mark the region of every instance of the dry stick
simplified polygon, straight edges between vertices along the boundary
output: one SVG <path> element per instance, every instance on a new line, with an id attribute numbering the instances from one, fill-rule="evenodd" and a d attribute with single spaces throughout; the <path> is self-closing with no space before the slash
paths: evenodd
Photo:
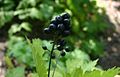
<path id="1" fill-rule="evenodd" d="M 50 70 L 51 64 L 52 54 L 54 50 L 55 43 L 53 43 L 52 49 L 50 55 L 49 65 L 48 72 L 48 77 L 50 77 Z"/>

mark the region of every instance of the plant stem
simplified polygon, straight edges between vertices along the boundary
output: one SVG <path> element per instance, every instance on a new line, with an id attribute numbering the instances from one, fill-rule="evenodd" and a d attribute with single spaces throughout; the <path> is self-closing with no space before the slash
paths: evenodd
<path id="1" fill-rule="evenodd" d="M 52 49 L 50 55 L 49 65 L 48 70 L 48 77 L 50 77 L 50 73 L 51 61 L 52 57 L 51 59 L 52 55 L 52 54 L 54 50 L 55 43 L 53 43 Z"/>

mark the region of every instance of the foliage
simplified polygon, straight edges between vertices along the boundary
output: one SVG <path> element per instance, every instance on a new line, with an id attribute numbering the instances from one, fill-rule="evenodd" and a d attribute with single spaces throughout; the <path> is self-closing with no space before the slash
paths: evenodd
<path id="1" fill-rule="evenodd" d="M 38 73 L 39 77 L 47 77 L 47 71 L 45 66 L 45 62 L 44 62 L 42 57 L 44 52 L 41 46 L 42 44 L 40 43 L 42 43 L 39 39 L 36 39 L 32 40 L 32 43 L 30 43 L 29 39 L 28 42 L 32 49 L 32 53 L 35 64 L 37 68 L 36 69 Z"/>
<path id="2" fill-rule="evenodd" d="M 19 66 L 21 67 L 17 67 L 12 69 L 7 70 L 6 76 L 4 77 L 25 77 L 24 74 L 24 69 L 26 68 Z"/>
<path id="3" fill-rule="evenodd" d="M 115 68 L 109 69 L 105 71 L 101 70 L 96 68 L 95 66 L 97 62 L 98 61 L 92 61 L 94 62 L 89 61 L 89 62 L 81 66 L 80 67 L 81 63 L 80 60 L 81 58 L 76 56 L 77 59 L 72 60 L 70 59 L 67 60 L 66 63 L 67 70 L 65 70 L 59 71 L 62 69 L 58 64 L 57 69 L 55 72 L 55 77 L 113 77 L 119 73 L 120 72 L 120 68 Z M 28 41 L 29 45 L 32 47 L 33 57 L 36 64 L 37 74 L 38 72 L 39 77 L 44 77 L 42 76 L 46 77 L 47 72 L 45 66 L 43 65 L 46 65 L 44 60 L 42 56 L 42 55 L 44 51 L 43 51 L 41 46 L 40 48 L 41 44 L 41 41 L 38 39 L 33 39 L 31 44 L 29 40 Z M 78 54 L 79 52 L 80 54 L 80 51 L 76 50 Z M 36 73 L 35 75 L 37 76 Z M 87 58 L 86 60 L 88 60 Z M 75 61 L 76 60 L 78 61 Z"/>
<path id="4" fill-rule="evenodd" d="M 26 66 L 33 67 L 34 65 L 33 60 L 31 56 L 32 56 L 32 54 L 30 46 L 28 46 L 27 42 L 23 40 L 23 39 L 19 37 L 20 38 L 16 37 L 14 37 L 8 42 L 9 46 L 8 45 L 9 48 L 7 53 L 9 57 L 15 58 L 18 62 L 18 63 L 28 65 Z"/>
<path id="5" fill-rule="evenodd" d="M 83 71 L 79 68 L 75 70 L 71 73 L 70 73 L 69 77 L 113 77 L 117 74 L 118 74 L 120 69 L 118 68 L 115 69 L 115 68 L 110 69 L 106 71 L 98 70 L 94 70 L 90 72 L 87 72 L 83 73 Z M 63 76 L 66 77 L 68 76 Z"/>
<path id="6" fill-rule="evenodd" d="M 24 33 L 26 32 L 30 32 L 31 30 L 31 25 L 29 23 L 25 22 L 24 22 L 20 24 L 16 24 L 12 25 L 8 32 L 9 40 L 7 41 L 8 47 L 6 57 L 7 61 L 10 61 L 8 60 L 10 56 L 10 58 L 15 58 L 16 59 L 18 63 L 23 64 L 24 64 L 28 67 L 29 65 L 29 67 L 33 67 L 34 65 L 33 60 L 31 56 L 32 56 L 32 54 L 30 46 L 28 46 L 28 45 L 24 38 L 20 36 L 16 35 L 14 35 L 18 32 L 19 32 L 24 29 L 24 32 L 21 32 L 23 33 L 21 34 L 26 34 L 27 35 L 27 33 Z"/>
<path id="7" fill-rule="evenodd" d="M 61 0 L 54 1 L 52 0 L 21 0 L 17 1 L 13 0 L 3 0 L 5 1 L 1 1 L 0 16 L 1 20 L 0 21 L 0 27 L 2 27 L 6 25 L 4 24 L 11 22 L 13 26 L 14 25 L 19 25 L 13 27 L 19 27 L 19 31 L 21 29 L 20 24 L 22 25 L 27 24 L 27 25 L 23 26 L 25 29 L 30 30 L 29 28 L 25 28 L 30 26 L 26 26 L 28 25 L 32 25 L 33 26 L 33 30 L 36 26 L 34 25 L 38 25 L 40 27 L 43 25 L 47 26 L 49 22 L 52 17 L 53 16 L 57 15 L 62 12 L 69 12 L 67 13 L 71 14 L 72 28 L 72 35 L 68 38 L 72 46 L 74 47 L 74 46 L 77 42 L 81 41 L 82 42 L 78 45 L 81 50 L 88 53 L 89 54 L 91 54 L 96 57 L 97 56 L 101 55 L 103 51 L 103 45 L 100 41 L 100 39 L 98 35 L 102 32 L 107 28 L 106 23 L 104 20 L 105 15 L 103 9 L 96 6 L 96 1 L 94 0 L 80 0 L 82 1 L 76 0 L 65 0 L 67 1 Z M 36 24 L 36 22 L 38 21 L 40 22 Z M 98 12 L 100 9 L 101 13 Z M 21 31 L 18 32 L 22 33 L 21 32 Z M 40 35 L 42 35 L 41 32 Z M 7 25 L 9 25 L 8 23 Z"/>
<path id="8" fill-rule="evenodd" d="M 28 45 L 24 38 L 20 36 L 15 35 L 15 33 L 20 32 L 23 28 L 25 32 L 26 31 L 31 31 L 30 24 L 26 23 L 28 22 L 23 22 L 23 23 L 19 25 L 20 24 L 16 24 L 12 25 L 8 32 L 9 32 L 9 39 L 7 43 L 8 43 L 8 47 L 7 52 L 8 57 L 11 57 L 16 59 L 18 63 L 22 64 L 22 63 L 26 65 L 27 67 L 30 66 L 28 67 L 33 67 L 34 66 L 32 57 L 30 56 L 32 56 L 31 52 L 32 54 L 30 46 L 28 46 Z"/>

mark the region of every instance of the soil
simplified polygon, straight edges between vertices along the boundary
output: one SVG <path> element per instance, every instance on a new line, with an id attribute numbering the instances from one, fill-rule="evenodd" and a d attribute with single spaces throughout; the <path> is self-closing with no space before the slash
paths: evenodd
<path id="1" fill-rule="evenodd" d="M 104 36 L 103 34 L 102 38 L 105 44 L 105 51 L 106 51 L 104 56 L 100 58 L 99 63 L 102 67 L 103 69 L 107 69 L 111 68 L 115 66 L 120 67 L 120 1 L 118 0 L 119 1 L 115 0 L 117 1 L 111 0 L 99 0 L 99 2 L 103 4 L 106 10 L 106 15 L 107 15 L 109 20 L 108 21 L 110 25 L 111 28 L 105 31 Z"/>

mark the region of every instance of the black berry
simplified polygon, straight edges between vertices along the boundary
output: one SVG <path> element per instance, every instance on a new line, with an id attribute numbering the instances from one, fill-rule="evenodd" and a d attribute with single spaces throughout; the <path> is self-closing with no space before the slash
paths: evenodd
<path id="1" fill-rule="evenodd" d="M 70 17 L 71 16 L 67 13 L 63 13 L 62 16 L 63 19 L 69 19 Z"/>
<path id="2" fill-rule="evenodd" d="M 50 24 L 58 25 L 58 22 L 55 20 L 51 20 Z"/>
<path id="3" fill-rule="evenodd" d="M 65 28 L 63 24 L 59 24 L 58 26 L 58 30 L 64 30 L 64 28 Z"/>
<path id="4" fill-rule="evenodd" d="M 50 24 L 49 27 L 50 30 L 55 30 L 56 29 L 56 25 L 52 24 Z"/>
<path id="5" fill-rule="evenodd" d="M 56 16 L 55 20 L 56 18 L 56 21 L 61 22 L 62 22 L 62 17 L 60 16 Z"/>
<path id="6" fill-rule="evenodd" d="M 57 48 L 59 51 L 63 50 L 63 46 L 59 45 L 61 46 L 58 46 Z"/>
<path id="7" fill-rule="evenodd" d="M 68 52 L 70 51 L 70 49 L 67 45 L 67 47 L 65 47 L 65 51 Z"/>
<path id="8" fill-rule="evenodd" d="M 59 54 L 61 54 L 61 56 L 65 56 L 67 54 L 63 51 Z"/>
<path id="9" fill-rule="evenodd" d="M 69 26 L 70 24 L 70 19 L 64 19 L 63 23 L 65 24 L 63 25 Z"/>
<path id="10" fill-rule="evenodd" d="M 44 31 L 46 34 L 49 34 L 50 32 L 49 28 L 45 28 Z"/>

